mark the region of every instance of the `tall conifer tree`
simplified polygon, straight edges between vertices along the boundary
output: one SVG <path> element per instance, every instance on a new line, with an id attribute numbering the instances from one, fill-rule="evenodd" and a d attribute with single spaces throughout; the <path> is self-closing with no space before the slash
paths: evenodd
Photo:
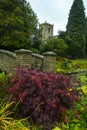
<path id="1" fill-rule="evenodd" d="M 86 56 L 86 52 L 85 48 L 86 44 L 86 34 L 85 36 L 86 28 L 85 15 L 85 11 L 83 1 L 81 0 L 74 0 L 74 1 L 71 8 L 69 15 L 68 22 L 66 29 L 66 34 L 67 38 L 66 38 L 68 42 L 69 50 L 68 48 L 68 53 L 74 57 L 75 57 L 79 58 L 84 57 Z"/>
<path id="2" fill-rule="evenodd" d="M 87 54 L 87 16 L 86 18 L 86 56 Z"/>

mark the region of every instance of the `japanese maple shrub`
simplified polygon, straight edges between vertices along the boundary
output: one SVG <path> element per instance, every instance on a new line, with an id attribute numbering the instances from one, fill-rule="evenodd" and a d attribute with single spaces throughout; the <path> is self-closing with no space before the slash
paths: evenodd
<path id="1" fill-rule="evenodd" d="M 73 101 L 77 100 L 77 98 L 73 89 L 71 85 L 70 80 L 67 76 L 56 73 L 48 72 L 43 72 L 35 70 L 31 70 L 28 68 L 19 68 L 16 73 L 16 74 L 11 80 L 12 86 L 8 91 L 12 96 L 11 101 L 15 100 L 17 103 L 19 100 L 19 114 L 18 116 L 22 118 L 22 117 L 26 117 L 31 116 L 33 121 L 38 124 L 44 123 L 51 126 L 52 125 L 57 121 L 63 120 L 64 116 L 65 113 L 66 115 L 66 110 L 71 108 L 73 104 Z"/>

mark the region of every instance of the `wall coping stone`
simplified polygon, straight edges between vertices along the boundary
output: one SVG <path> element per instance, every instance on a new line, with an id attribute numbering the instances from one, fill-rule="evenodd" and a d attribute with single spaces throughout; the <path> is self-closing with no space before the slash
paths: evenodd
<path id="1" fill-rule="evenodd" d="M 4 50 L 0 50 L 0 53 L 4 53 L 9 55 L 13 57 L 14 58 L 16 58 L 16 53 L 10 51 Z"/>
<path id="2" fill-rule="evenodd" d="M 41 59 L 44 59 L 44 56 L 42 55 L 40 55 L 36 53 L 32 53 L 32 56 L 34 56 Z"/>
<path id="3" fill-rule="evenodd" d="M 56 56 L 57 54 L 53 52 L 49 51 L 44 53 L 43 54 L 43 55 L 50 56 Z"/>
<path id="4" fill-rule="evenodd" d="M 16 53 L 27 53 L 31 54 L 33 52 L 31 50 L 21 49 L 19 50 L 15 50 Z"/>

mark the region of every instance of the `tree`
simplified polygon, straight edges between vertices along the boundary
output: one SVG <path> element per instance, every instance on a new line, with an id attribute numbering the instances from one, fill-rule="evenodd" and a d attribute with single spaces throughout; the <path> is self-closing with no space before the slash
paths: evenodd
<path id="1" fill-rule="evenodd" d="M 79 57 L 77 58 L 85 57 L 86 55 L 85 47 L 86 45 L 86 38 L 85 33 L 86 29 L 85 31 L 86 25 L 85 18 L 84 5 L 82 0 L 74 0 L 74 1 L 71 8 L 69 15 L 68 22 L 66 29 L 66 39 L 68 43 L 69 49 L 68 48 L 68 53 L 74 57 Z"/>
<path id="2" fill-rule="evenodd" d="M 86 56 L 87 54 L 87 16 L 86 18 Z"/>
<path id="3" fill-rule="evenodd" d="M 68 47 L 64 40 L 60 38 L 51 38 L 53 39 L 48 39 L 46 43 L 42 43 L 44 44 L 40 47 L 44 50 L 42 51 L 52 51 L 58 54 L 58 56 L 65 56 L 66 52 L 66 51 Z"/>
<path id="4" fill-rule="evenodd" d="M 58 33 L 58 38 L 64 39 L 65 41 L 66 32 L 61 30 L 59 30 Z"/>
<path id="5" fill-rule="evenodd" d="M 41 31 L 42 30 L 38 29 L 35 31 L 35 35 L 32 36 L 32 43 L 31 47 L 33 48 L 31 48 L 33 52 L 38 53 L 40 53 L 40 46 L 42 42 Z"/>
<path id="6" fill-rule="evenodd" d="M 36 15 L 32 9 L 29 3 L 28 3 L 24 0 L 0 0 L 0 48 L 3 49 L 13 50 L 21 48 L 28 48 L 32 45 L 30 45 L 31 36 L 35 34 L 34 33 L 37 27 L 38 21 Z"/>

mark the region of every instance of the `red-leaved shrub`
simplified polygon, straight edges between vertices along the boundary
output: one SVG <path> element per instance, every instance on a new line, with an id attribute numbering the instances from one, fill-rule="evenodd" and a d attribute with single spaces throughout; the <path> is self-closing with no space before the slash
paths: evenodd
<path id="1" fill-rule="evenodd" d="M 67 76 L 56 73 L 48 72 L 43 72 L 35 70 L 31 70 L 28 68 L 19 68 L 16 73 L 16 74 L 11 80 L 12 86 L 8 91 L 12 96 L 11 100 L 13 101 L 14 100 L 18 102 L 19 100 L 19 117 L 29 117 L 27 116 L 31 115 L 33 121 L 38 124 L 45 123 L 48 125 L 52 126 L 56 121 L 59 121 L 63 119 L 64 115 L 65 113 L 66 115 L 66 110 L 71 108 L 73 104 L 73 101 L 77 100 L 77 98 L 73 89 L 72 88 L 70 81 L 70 80 Z"/>

